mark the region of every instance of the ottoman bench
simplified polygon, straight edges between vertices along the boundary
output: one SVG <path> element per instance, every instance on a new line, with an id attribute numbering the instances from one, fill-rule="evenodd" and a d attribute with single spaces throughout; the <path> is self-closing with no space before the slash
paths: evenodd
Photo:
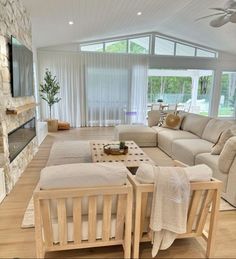
<path id="1" fill-rule="evenodd" d="M 126 141 L 131 140 L 135 142 L 138 146 L 143 147 L 155 147 L 157 143 L 156 140 L 156 132 L 151 128 L 147 126 L 143 125 L 119 125 L 115 127 L 115 140 L 122 141 Z"/>

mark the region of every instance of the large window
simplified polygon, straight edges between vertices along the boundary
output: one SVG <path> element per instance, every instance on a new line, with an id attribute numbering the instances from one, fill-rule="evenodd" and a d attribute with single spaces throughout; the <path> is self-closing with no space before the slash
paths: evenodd
<path id="1" fill-rule="evenodd" d="M 83 44 L 80 45 L 80 50 L 83 51 L 104 52 L 113 53 L 118 53 L 141 54 L 153 54 L 158 55 L 179 56 L 199 57 L 208 58 L 217 58 L 217 52 L 196 46 L 169 38 L 155 35 L 154 32 L 153 34 L 134 37 L 127 37 L 111 40 L 108 39 L 100 42 Z M 151 45 L 154 44 L 154 46 Z"/>
<path id="2" fill-rule="evenodd" d="M 233 117 L 235 116 L 236 104 L 236 72 L 223 72 L 221 80 L 221 93 L 219 109 L 218 115 L 221 117 Z"/>
<path id="3" fill-rule="evenodd" d="M 205 115 L 207 116 L 209 113 L 209 105 L 212 89 L 213 75 L 213 71 L 199 70 L 169 70 L 161 69 L 163 70 L 150 69 L 149 72 L 148 95 L 148 100 L 149 106 L 158 102 L 158 100 L 162 100 L 164 104 L 173 105 L 178 105 L 181 109 L 195 113 Z"/>
<path id="4" fill-rule="evenodd" d="M 217 54 L 216 52 L 200 48 L 198 48 L 198 46 L 189 45 L 186 43 L 178 42 L 174 40 L 169 39 L 160 37 L 161 36 L 156 36 L 155 39 L 155 50 L 154 54 L 159 55 L 183 56 L 196 57 L 217 58 Z"/>
<path id="5" fill-rule="evenodd" d="M 129 38 L 111 41 L 106 41 L 94 44 L 81 44 L 80 46 L 80 50 L 83 51 L 103 52 L 114 53 L 120 53 L 141 54 L 149 54 L 150 52 L 150 36 L 141 36 L 143 37 Z"/>

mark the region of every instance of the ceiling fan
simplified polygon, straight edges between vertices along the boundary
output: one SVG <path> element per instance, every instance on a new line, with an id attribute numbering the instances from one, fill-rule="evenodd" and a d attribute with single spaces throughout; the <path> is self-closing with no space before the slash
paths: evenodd
<path id="1" fill-rule="evenodd" d="M 220 27 L 230 22 L 232 23 L 236 23 L 236 0 L 228 0 L 225 4 L 223 8 L 210 8 L 210 10 L 212 10 L 219 11 L 219 12 L 206 16 L 202 17 L 196 20 L 198 21 L 206 18 L 213 17 L 217 16 L 217 17 L 210 21 L 210 26 L 215 27 Z"/>

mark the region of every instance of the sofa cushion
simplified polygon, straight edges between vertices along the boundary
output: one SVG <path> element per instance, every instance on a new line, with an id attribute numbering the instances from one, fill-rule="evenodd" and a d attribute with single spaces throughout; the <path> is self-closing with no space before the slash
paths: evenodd
<path id="1" fill-rule="evenodd" d="M 223 190 L 226 191 L 227 182 L 228 176 L 220 171 L 219 166 L 218 168 L 219 155 L 212 155 L 209 153 L 200 153 L 202 154 L 198 154 L 195 159 L 195 164 L 205 164 L 209 166 L 213 171 L 213 177 L 221 181 L 222 181 L 223 185 Z"/>
<path id="2" fill-rule="evenodd" d="M 220 135 L 223 131 L 227 129 L 234 124 L 233 123 L 232 121 L 221 120 L 219 119 L 211 119 L 207 124 L 204 130 L 202 135 L 202 139 L 204 139 L 211 142 L 216 143 Z"/>
<path id="3" fill-rule="evenodd" d="M 189 132 L 180 130 L 174 130 L 166 128 L 165 129 L 158 132 L 158 147 L 160 148 L 166 153 L 170 156 L 172 155 L 172 145 L 174 140 L 181 139 L 199 139 L 199 137 Z"/>
<path id="4" fill-rule="evenodd" d="M 224 146 L 228 139 L 234 136 L 233 131 L 232 133 L 231 129 L 227 129 L 221 133 L 219 138 L 215 145 L 212 148 L 211 154 L 214 155 L 219 155 L 223 149 Z"/>
<path id="5" fill-rule="evenodd" d="M 147 126 L 143 125 L 119 125 L 115 127 L 115 140 L 124 141 L 132 140 L 133 141 L 138 145 L 142 147 L 143 146 L 156 146 L 156 132 L 151 128 Z"/>
<path id="6" fill-rule="evenodd" d="M 184 118 L 184 119 L 181 125 L 181 129 L 188 131 L 200 137 L 201 137 L 204 130 L 207 124 L 211 118 L 210 117 L 206 117 L 201 115 L 193 114 L 187 114 Z"/>
<path id="7" fill-rule="evenodd" d="M 180 139 L 174 141 L 172 147 L 172 158 L 178 160 L 185 163 L 189 165 L 194 165 L 195 163 L 195 157 L 197 154 L 210 152 L 212 147 L 213 143 L 200 139 Z"/>
<path id="8" fill-rule="evenodd" d="M 235 158 L 236 154 L 236 135 L 235 137 L 231 137 L 226 143 L 219 157 L 219 169 L 224 173 L 228 174 L 231 166 Z"/>

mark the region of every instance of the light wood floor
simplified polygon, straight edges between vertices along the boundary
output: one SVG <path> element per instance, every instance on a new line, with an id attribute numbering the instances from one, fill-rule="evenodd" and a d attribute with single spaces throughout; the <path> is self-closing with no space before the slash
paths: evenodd
<path id="1" fill-rule="evenodd" d="M 26 229 L 21 229 L 21 224 L 24 213 L 33 191 L 38 181 L 40 171 L 45 165 L 47 161 L 51 146 L 54 141 L 67 140 L 74 140 L 112 139 L 113 135 L 113 128 L 83 128 L 60 132 L 48 135 L 40 147 L 38 152 L 21 177 L 12 192 L 8 195 L 0 206 L 0 258 L 35 258 L 34 228 Z M 236 211 L 229 211 L 225 212 L 220 212 L 220 220 L 217 234 L 216 257 L 221 258 L 236 258 Z M 172 246 L 168 250 L 159 252 L 158 257 L 165 258 L 204 258 L 204 251 L 201 240 L 190 239 L 184 240 L 176 240 Z M 46 257 L 55 258 L 123 258 L 122 248 L 119 246 L 114 247 L 75 250 L 63 252 L 51 253 L 47 253 Z M 141 244 L 141 258 L 151 258 L 151 244 Z M 148 154 L 150 150 L 147 149 Z"/>

